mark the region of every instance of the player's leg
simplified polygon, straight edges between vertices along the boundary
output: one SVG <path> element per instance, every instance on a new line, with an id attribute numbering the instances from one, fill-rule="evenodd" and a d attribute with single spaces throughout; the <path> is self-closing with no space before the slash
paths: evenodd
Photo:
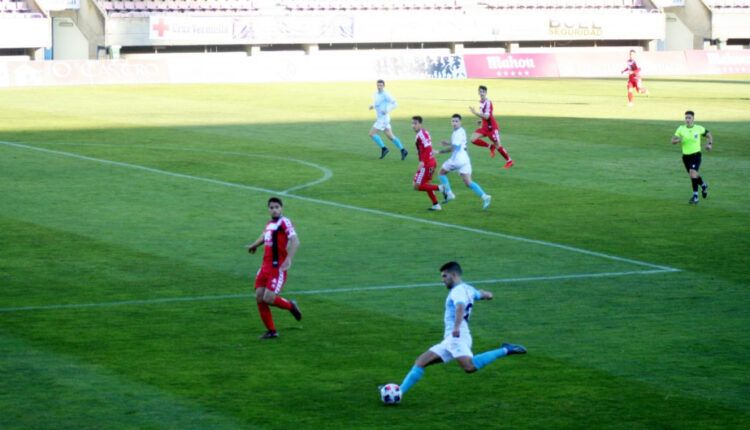
<path id="1" fill-rule="evenodd" d="M 475 370 L 479 370 L 497 359 L 507 355 L 522 354 L 526 354 L 526 349 L 522 346 L 513 344 L 503 343 L 500 348 L 495 349 L 477 355 L 471 358 L 472 366 Z M 468 372 L 470 371 L 463 368 Z"/>
<path id="2" fill-rule="evenodd" d="M 460 172 L 463 181 L 467 187 L 471 189 L 474 193 L 482 199 L 483 203 L 483 209 L 487 209 L 489 207 L 491 200 L 491 196 L 485 193 L 485 192 L 480 185 L 472 180 L 470 167 L 467 169 L 462 169 Z"/>
<path id="3" fill-rule="evenodd" d="M 266 289 L 265 285 L 267 281 L 267 276 L 260 271 L 256 279 L 255 295 L 260 317 L 263 323 L 266 328 L 266 332 L 259 338 L 264 339 L 270 339 L 278 336 L 276 330 L 271 311 L 268 304 L 265 302 L 264 297 Z"/>
<path id="4" fill-rule="evenodd" d="M 399 138 L 393 134 L 392 129 L 389 124 L 385 130 L 386 137 L 387 136 L 400 151 L 401 155 L 401 159 L 404 160 L 408 154 L 408 152 L 403 146 Z"/>
<path id="5" fill-rule="evenodd" d="M 263 299 L 268 305 L 273 306 L 290 311 L 296 320 L 301 320 L 301 313 L 297 307 L 296 302 L 288 300 L 280 296 L 280 292 L 287 279 L 287 272 L 285 271 L 278 270 L 271 278 L 269 287 L 266 290 L 264 294 Z"/>
<path id="6" fill-rule="evenodd" d="M 426 192 L 433 205 L 431 210 L 440 210 L 441 208 L 435 195 L 435 191 L 439 191 L 440 187 L 431 183 L 434 170 L 434 166 L 429 168 L 423 167 L 416 172 L 413 183 L 415 190 Z"/>
<path id="7" fill-rule="evenodd" d="M 447 175 L 451 170 L 452 165 L 450 161 L 446 161 L 441 168 L 439 172 L 439 179 L 441 183 L 444 200 L 443 203 L 446 203 L 450 201 L 455 199 L 455 196 L 452 192 L 450 182 Z"/>
<path id="8" fill-rule="evenodd" d="M 494 158 L 495 147 L 497 150 L 506 161 L 504 168 L 509 168 L 513 166 L 514 162 L 507 151 L 501 143 L 501 138 L 500 131 L 501 130 L 497 129 L 492 132 L 491 138 L 493 145 L 491 149 L 491 154 Z"/>
<path id="9" fill-rule="evenodd" d="M 627 86 L 627 90 L 628 106 L 632 106 L 634 97 L 633 91 L 634 87 L 634 83 L 631 78 L 630 80 L 629 78 Z"/>
<path id="10" fill-rule="evenodd" d="M 481 129 L 477 129 L 471 136 L 470 141 L 475 145 L 482 147 L 490 147 L 490 144 L 483 140 L 482 141 L 483 136 L 480 132 Z"/>
<path id="11" fill-rule="evenodd" d="M 371 129 L 369 133 L 370 138 L 376 143 L 381 150 L 381 154 L 380 159 L 384 158 L 387 154 L 389 152 L 378 132 L 383 130 L 380 127 L 378 120 Z"/>
<path id="12" fill-rule="evenodd" d="M 698 171 L 700 164 L 700 153 L 695 154 L 683 155 L 683 162 L 690 178 L 693 193 L 689 201 L 690 204 L 698 204 L 698 188 L 703 182 L 698 173 Z"/>
<path id="13" fill-rule="evenodd" d="M 431 365 L 441 363 L 445 360 L 432 350 L 440 345 L 437 345 L 420 355 L 416 360 L 414 365 L 407 374 L 400 385 L 402 395 L 407 393 L 406 392 L 424 376 L 424 368 Z"/>

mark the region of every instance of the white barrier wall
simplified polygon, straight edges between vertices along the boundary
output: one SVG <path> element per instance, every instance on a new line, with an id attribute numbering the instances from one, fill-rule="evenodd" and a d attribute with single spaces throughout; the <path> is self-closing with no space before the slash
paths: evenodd
<path id="1" fill-rule="evenodd" d="M 527 53 L 450 55 L 438 52 L 406 51 L 379 52 L 373 51 L 321 52 L 316 55 L 279 55 L 268 54 L 251 57 L 194 54 L 174 57 L 164 56 L 159 59 L 98 60 L 75 61 L 12 61 L 0 62 L 0 87 L 50 86 L 95 84 L 200 83 L 241 83 L 327 81 L 373 81 L 377 79 L 452 79 L 475 78 L 586 77 L 620 77 L 627 58 L 627 50 L 616 52 Z M 750 73 L 750 51 L 673 51 L 669 52 L 640 53 L 637 59 L 644 77 L 689 75 Z"/>

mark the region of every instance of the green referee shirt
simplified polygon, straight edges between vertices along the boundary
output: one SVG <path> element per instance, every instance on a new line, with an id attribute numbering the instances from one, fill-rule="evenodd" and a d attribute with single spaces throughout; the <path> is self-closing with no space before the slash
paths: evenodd
<path id="1" fill-rule="evenodd" d="M 682 153 L 686 155 L 696 153 L 701 151 L 701 137 L 707 134 L 705 127 L 695 124 L 691 127 L 687 127 L 686 125 L 682 125 L 676 130 L 675 135 L 681 138 Z"/>

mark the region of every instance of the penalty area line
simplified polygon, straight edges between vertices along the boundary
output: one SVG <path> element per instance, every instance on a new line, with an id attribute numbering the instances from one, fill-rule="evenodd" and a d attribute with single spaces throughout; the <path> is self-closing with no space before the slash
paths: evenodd
<path id="1" fill-rule="evenodd" d="M 214 184 L 233 188 L 249 190 L 274 195 L 280 195 L 312 203 L 387 217 L 463 231 L 482 235 L 538 245 L 625 263 L 631 264 L 667 272 L 675 272 L 681 270 L 676 268 L 589 250 L 548 241 L 534 239 L 460 225 L 437 221 L 375 209 L 357 206 L 293 194 L 288 192 L 296 188 L 291 188 L 285 191 L 281 191 L 184 174 L 128 163 L 96 158 L 68 152 L 54 150 L 28 145 L 4 141 L 0 141 L 2 145 L 89 161 L 143 171 L 151 173 Z"/>
<path id="2" fill-rule="evenodd" d="M 248 299 L 253 298 L 254 294 L 225 294 L 221 295 L 175 297 L 90 303 L 41 305 L 35 306 L 24 306 L 0 308 L 0 313 L 7 313 L 31 311 L 78 309 L 126 306 L 155 305 L 169 303 L 215 301 L 235 299 Z M 507 278 L 488 279 L 466 282 L 472 285 L 549 281 L 579 279 L 615 277 L 641 275 L 651 275 L 678 272 L 674 270 L 668 270 L 657 269 L 651 270 L 612 272 L 572 274 L 565 275 Z M 382 291 L 402 289 L 412 289 L 429 287 L 442 286 L 441 282 L 357 287 L 294 291 L 285 292 L 285 296 L 310 295 L 365 292 L 372 291 Z"/>

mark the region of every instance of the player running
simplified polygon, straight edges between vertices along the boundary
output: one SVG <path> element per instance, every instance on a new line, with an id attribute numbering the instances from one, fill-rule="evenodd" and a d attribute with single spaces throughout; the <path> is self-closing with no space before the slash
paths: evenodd
<path id="1" fill-rule="evenodd" d="M 431 347 L 417 358 L 414 365 L 404 379 L 400 386 L 403 396 L 423 377 L 425 367 L 440 363 L 446 363 L 455 359 L 466 373 L 472 373 L 477 371 L 499 358 L 507 355 L 526 354 L 524 346 L 504 343 L 498 348 L 474 356 L 472 352 L 472 338 L 469 327 L 469 320 L 474 306 L 474 302 L 478 300 L 492 300 L 493 296 L 491 292 L 476 289 L 462 281 L 462 270 L 458 262 L 448 262 L 440 268 L 442 280 L 449 291 L 445 304 L 444 322 L 445 328 L 443 341 Z"/>
<path id="2" fill-rule="evenodd" d="M 419 158 L 419 163 L 417 171 L 413 179 L 413 186 L 415 190 L 426 192 L 433 205 L 428 209 L 432 211 L 438 211 L 442 209 L 435 195 L 435 191 L 440 191 L 441 187 L 431 183 L 434 172 L 437 162 L 433 155 L 433 149 L 429 132 L 423 126 L 423 118 L 420 116 L 412 116 L 412 128 L 416 134 L 415 143 Z"/>
<path id="3" fill-rule="evenodd" d="M 635 60 L 635 50 L 629 50 L 629 58 L 626 66 L 621 72 L 621 74 L 627 72 L 629 73 L 627 86 L 628 92 L 628 106 L 633 106 L 633 101 L 634 97 L 633 90 L 634 89 L 640 94 L 648 95 L 648 90 L 642 86 L 642 81 L 640 75 L 641 70 Z"/>
<path id="4" fill-rule="evenodd" d="M 712 151 L 713 137 L 711 133 L 702 126 L 694 123 L 694 117 L 695 115 L 693 111 L 685 111 L 685 125 L 681 125 L 675 132 L 671 140 L 672 144 L 681 143 L 683 156 L 682 155 L 683 163 L 691 179 L 693 194 L 689 201 L 690 204 L 697 205 L 699 201 L 698 198 L 698 187 L 701 186 L 702 196 L 704 199 L 708 197 L 708 184 L 704 182 L 698 171 L 701 163 L 701 136 L 705 136 L 707 140 L 706 147 L 706 151 Z"/>
<path id="5" fill-rule="evenodd" d="M 443 203 L 448 203 L 456 198 L 454 194 L 451 190 L 451 186 L 447 176 L 448 172 L 458 171 L 466 186 L 473 190 L 483 200 L 483 209 L 487 209 L 490 205 L 491 200 L 491 196 L 485 193 L 479 184 L 472 181 L 472 165 L 466 148 L 467 142 L 466 133 L 464 129 L 461 125 L 461 115 L 456 113 L 452 117 L 451 121 L 453 129 L 451 138 L 451 142 L 443 141 L 440 144 L 450 149 L 439 150 L 438 153 L 451 153 L 451 157 L 444 162 L 439 173 L 444 199 Z"/>
<path id="6" fill-rule="evenodd" d="M 369 106 L 369 110 L 376 110 L 376 121 L 373 125 L 369 133 L 370 138 L 381 148 L 381 153 L 380 160 L 390 152 L 377 132 L 383 132 L 401 152 L 401 160 L 404 160 L 409 153 L 403 146 L 399 138 L 393 134 L 390 122 L 390 112 L 397 107 L 396 101 L 389 93 L 384 90 L 385 84 L 384 80 L 377 80 L 377 91 L 374 96 L 373 104 Z"/>
<path id="7" fill-rule="evenodd" d="M 281 290 L 287 279 L 287 274 L 300 243 L 291 221 L 282 215 L 283 205 L 281 199 L 272 196 L 267 203 L 271 219 L 258 239 L 247 246 L 248 252 L 254 254 L 256 250 L 261 244 L 265 245 L 262 265 L 257 273 L 255 281 L 255 296 L 261 318 L 267 330 L 259 339 L 272 339 L 278 337 L 269 305 L 290 311 L 296 320 L 300 321 L 302 317 L 301 313 L 295 301 L 290 301 L 279 296 Z"/>
<path id="8" fill-rule="evenodd" d="M 481 119 L 477 123 L 481 126 L 471 135 L 471 142 L 475 145 L 483 147 L 489 147 L 491 157 L 495 158 L 495 151 L 498 150 L 506 161 L 504 168 L 509 168 L 513 166 L 514 162 L 501 143 L 500 129 L 494 115 L 494 107 L 491 101 L 487 97 L 487 86 L 481 85 L 478 89 L 480 100 L 479 112 L 473 106 L 469 106 L 470 111 L 475 115 Z M 486 137 L 490 139 L 492 143 L 488 143 L 481 138 Z"/>

